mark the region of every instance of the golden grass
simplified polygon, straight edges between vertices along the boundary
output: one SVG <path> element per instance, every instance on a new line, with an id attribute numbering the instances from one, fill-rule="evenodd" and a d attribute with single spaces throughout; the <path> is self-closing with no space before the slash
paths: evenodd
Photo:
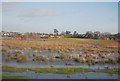
<path id="1" fill-rule="evenodd" d="M 23 40 L 11 38 L 12 39 L 7 40 L 3 40 L 2 42 L 2 46 L 9 48 L 17 49 L 15 48 L 24 49 L 29 49 L 33 48 L 32 49 L 41 51 L 45 50 L 49 50 L 60 51 L 67 52 L 74 51 L 85 50 L 90 52 L 90 51 L 94 53 L 105 52 L 116 52 L 118 51 L 117 47 L 118 49 L 118 43 L 117 41 L 103 40 L 99 40 L 87 39 L 71 38 L 64 38 L 58 39 L 60 38 L 46 39 L 40 39 L 32 41 L 27 40 Z M 108 48 L 112 48 L 113 49 L 108 49 Z"/>

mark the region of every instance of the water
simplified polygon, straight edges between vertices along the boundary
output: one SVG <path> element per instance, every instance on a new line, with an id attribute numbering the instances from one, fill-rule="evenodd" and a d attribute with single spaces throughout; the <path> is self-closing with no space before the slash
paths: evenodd
<path id="1" fill-rule="evenodd" d="M 98 69 L 98 68 L 101 69 L 105 69 L 106 66 L 110 68 L 108 69 L 117 68 L 118 68 L 118 65 L 114 65 L 108 64 L 101 65 L 97 64 L 93 66 L 87 66 L 89 65 L 85 63 L 85 64 L 80 63 L 76 63 L 73 65 L 66 65 L 64 64 L 70 61 L 60 60 L 62 61 L 57 60 L 59 61 L 49 62 L 51 61 L 45 62 L 41 62 L 35 61 L 37 62 L 31 61 L 30 61 L 23 63 L 19 63 L 14 60 L 9 62 L 3 61 L 1 62 L 3 62 L 2 65 L 5 66 L 13 66 L 19 68 L 51 68 L 51 66 L 55 66 L 52 68 L 69 68 L 67 67 L 72 68 L 85 68 Z"/>
<path id="2" fill-rule="evenodd" d="M 3 56 L 2 54 L 2 65 L 5 66 L 13 66 L 17 68 L 51 68 L 51 66 L 55 66 L 52 68 L 69 68 L 67 67 L 72 68 L 84 68 L 99 69 L 97 68 L 102 69 L 104 69 L 106 65 L 108 68 L 109 66 L 109 69 L 116 67 L 118 68 L 118 65 L 114 65 L 108 64 L 101 65 L 97 64 L 93 66 L 88 66 L 88 64 L 84 63 L 84 64 L 76 62 L 73 60 L 63 60 L 57 59 L 57 60 L 53 62 L 47 61 L 49 62 L 39 62 L 37 61 L 35 62 L 30 59 L 28 60 L 30 61 L 23 63 L 19 63 L 15 61 L 17 60 L 13 60 L 9 62 L 6 62 L 5 59 L 7 55 L 8 54 L 4 54 Z M 118 74 L 104 73 L 89 72 L 85 73 L 77 73 L 70 75 L 61 74 L 49 73 L 36 73 L 32 71 L 27 71 L 23 72 L 3 72 L 3 76 L 24 76 L 28 79 L 118 79 Z M 50 51 L 52 52 L 45 50 L 41 52 L 36 53 L 38 54 L 36 55 L 42 55 L 46 56 L 50 54 L 59 54 L 59 53 L 55 51 Z M 24 54 L 27 55 L 29 54 L 33 54 L 34 50 L 32 49 L 26 49 L 28 50 L 24 50 Z M 64 64 L 68 62 L 73 62 L 76 64 L 72 65 L 66 65 Z M 13 49 L 11 49 L 11 51 L 16 51 Z M 82 51 L 77 51 L 80 52 L 85 53 Z M 64 54 L 68 54 L 70 53 L 66 53 Z M 113 55 L 114 57 L 114 54 L 110 54 Z M 19 50 L 18 48 L 17 50 Z M 77 53 L 76 51 L 75 53 Z"/>
<path id="3" fill-rule="evenodd" d="M 8 54 L 4 54 L 3 56 L 2 54 L 2 65 L 5 66 L 13 66 L 19 68 L 52 68 L 50 67 L 51 65 L 55 67 L 53 68 L 68 68 L 66 67 L 74 68 L 87 68 L 98 69 L 98 68 L 100 69 L 104 69 L 105 66 L 109 67 L 110 69 L 116 67 L 114 68 L 118 68 L 118 67 L 117 63 L 116 65 L 108 64 L 101 65 L 97 64 L 93 66 L 88 66 L 88 64 L 86 63 L 82 64 L 84 63 L 80 63 L 73 61 L 75 60 L 70 59 L 72 60 L 62 60 L 57 58 L 55 61 L 51 62 L 49 61 L 45 62 L 41 62 L 35 61 L 36 62 L 32 61 L 32 58 L 34 57 L 29 58 L 29 61 L 24 63 L 19 63 L 15 61 L 17 60 L 13 60 L 9 62 L 6 62 L 5 59 L 6 58 Z M 44 50 L 44 51 L 39 52 L 41 51 L 39 51 L 38 50 L 37 55 L 42 55 L 47 56 L 51 54 L 60 55 L 62 54 L 55 51 Z M 32 55 L 34 51 L 33 49 L 25 49 L 27 50 L 23 50 L 24 54 L 27 55 Z M 11 49 L 3 47 L 5 49 L 9 50 L 13 52 L 17 50 L 18 51 L 22 51 L 20 49 Z M 69 62 L 70 62 L 74 63 L 75 64 L 70 66 L 64 65 Z M 86 54 L 83 54 L 85 52 L 83 51 L 75 51 L 77 52 L 73 52 L 76 53 L 81 52 L 84 56 Z M 114 55 L 114 54 L 111 53 L 111 55 L 115 56 Z M 105 57 L 103 60 L 107 60 Z M 15 54 L 12 53 L 13 57 Z M 63 53 L 66 54 L 71 54 L 69 53 Z"/>
<path id="4" fill-rule="evenodd" d="M 63 74 L 48 73 L 36 73 L 32 71 L 29 71 L 25 72 L 17 72 L 13 73 L 9 72 L 3 72 L 3 75 L 6 76 L 24 76 L 28 79 L 118 79 L 118 77 L 119 75 L 117 74 L 103 73 L 88 72 L 86 73 L 77 73 L 69 75 Z"/>

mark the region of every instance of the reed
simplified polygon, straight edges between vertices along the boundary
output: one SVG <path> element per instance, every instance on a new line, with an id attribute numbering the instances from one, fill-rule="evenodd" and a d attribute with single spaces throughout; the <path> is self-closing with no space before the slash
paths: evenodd
<path id="1" fill-rule="evenodd" d="M 28 55 L 21 55 L 21 56 L 17 58 L 17 62 L 27 62 L 28 60 Z"/>
<path id="2" fill-rule="evenodd" d="M 86 52 L 84 53 L 88 53 L 87 51 L 90 51 L 96 53 L 105 52 L 109 53 L 110 52 L 117 52 L 118 44 L 118 42 L 114 41 L 109 41 L 97 40 L 83 39 L 85 40 L 79 39 L 72 38 L 74 39 L 67 38 L 57 39 L 58 38 L 54 39 L 47 39 L 47 41 L 43 42 L 45 41 L 34 41 L 22 40 L 18 40 L 13 38 L 11 42 L 11 38 L 10 40 L 4 40 L 2 41 L 2 45 L 5 47 L 16 49 L 16 48 L 23 49 L 27 49 L 31 48 L 35 50 L 41 49 L 42 50 L 50 50 L 61 51 L 68 52 L 72 51 L 85 50 Z M 96 44 L 96 47 L 90 45 L 92 44 Z M 45 40 L 43 39 L 38 39 L 41 40 Z M 105 48 L 109 48 L 107 49 L 103 49 Z M 100 49 L 98 48 L 101 47 Z M 108 49 L 111 48 L 113 49 Z"/>
<path id="3" fill-rule="evenodd" d="M 5 53 L 7 52 L 7 50 L 3 48 L 0 50 Z"/>
<path id="4" fill-rule="evenodd" d="M 66 54 L 62 54 L 61 57 L 61 59 L 66 60 L 66 59 L 70 59 L 71 57 L 71 56 Z"/>
<path id="5" fill-rule="evenodd" d="M 48 59 L 52 62 L 53 62 L 57 59 L 53 58 Z"/>
<path id="6" fill-rule="evenodd" d="M 105 62 L 104 60 L 99 60 L 99 62 L 98 63 L 102 65 L 106 63 Z"/>
<path id="7" fill-rule="evenodd" d="M 97 63 L 101 64 L 110 63 L 115 64 L 119 62 L 119 60 L 113 59 L 109 59 L 109 55 L 110 57 L 110 53 L 114 53 L 118 52 L 118 42 L 116 41 L 98 40 L 87 39 L 73 38 L 66 38 L 56 39 L 58 38 L 52 39 L 31 39 L 34 41 L 32 41 L 28 39 L 21 39 L 23 40 L 13 38 L 9 38 L 9 40 L 3 40 L 2 43 L 3 48 L 2 49 L 3 54 L 14 55 L 15 55 L 15 57 L 18 61 L 19 62 L 24 62 L 28 60 L 28 58 L 33 58 L 33 61 L 45 61 L 45 62 L 49 60 L 51 61 L 55 61 L 56 59 L 60 59 L 64 60 L 73 59 L 77 62 L 83 63 L 86 62 L 89 64 L 93 64 L 93 65 Z M 39 54 L 37 53 L 45 50 L 54 51 L 55 51 L 59 54 L 58 55 L 54 55 L 54 54 L 50 56 L 36 56 Z M 26 56 L 22 50 L 26 50 L 27 49 L 31 49 L 35 50 L 32 55 L 26 57 Z M 98 59 L 100 58 L 106 58 L 110 61 L 99 60 L 101 61 L 95 61 L 94 59 Z M 15 49 L 19 49 L 19 52 L 18 50 L 11 52 L 9 48 Z M 7 59 L 9 60 L 13 58 L 8 57 Z M 83 52 L 78 52 L 76 55 L 76 51 L 81 51 Z M 106 53 L 106 55 L 103 55 L 103 53 Z M 116 54 L 114 56 L 118 55 L 120 54 Z M 89 60 L 89 59 L 93 59 L 93 60 Z M 64 54 L 67 53 L 69 54 Z M 98 54 L 99 56 L 96 55 Z"/>
<path id="8" fill-rule="evenodd" d="M 65 63 L 65 65 L 74 65 L 74 63 L 72 62 L 69 62 Z"/>
<path id="9" fill-rule="evenodd" d="M 41 56 L 37 56 L 33 59 L 36 59 L 36 61 L 42 61 L 46 62 L 48 60 L 47 57 L 40 55 Z"/>

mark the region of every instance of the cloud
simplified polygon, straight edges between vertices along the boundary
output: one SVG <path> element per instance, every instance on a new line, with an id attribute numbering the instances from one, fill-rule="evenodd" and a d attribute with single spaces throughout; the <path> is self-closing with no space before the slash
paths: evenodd
<path id="1" fill-rule="evenodd" d="M 51 10 L 37 10 L 39 11 L 35 11 L 33 14 L 33 16 L 51 16 L 55 15 L 55 11 Z"/>
<path id="2" fill-rule="evenodd" d="M 27 6 L 23 8 L 19 6 L 23 5 L 21 4 L 23 3 L 11 2 L 3 2 L 2 5 L 3 13 L 8 14 L 12 14 L 10 13 L 15 14 L 19 16 L 28 17 L 32 17 L 45 16 L 52 16 L 56 14 L 56 11 L 51 9 L 46 9 L 42 8 L 44 9 L 39 8 L 35 9 L 37 8 L 29 8 L 29 6 L 28 8 L 29 4 L 25 5 Z"/>
<path id="3" fill-rule="evenodd" d="M 25 13 L 26 9 L 23 14 L 25 14 L 22 16 L 27 17 L 33 17 L 46 16 L 52 16 L 56 15 L 56 11 L 54 10 L 41 9 L 33 10 L 32 8 L 29 12 L 29 10 L 26 12 Z"/>
<path id="4" fill-rule="evenodd" d="M 17 9 L 16 7 L 17 3 L 13 2 L 9 3 L 11 2 L 3 2 L 2 4 L 2 8 L 3 12 L 6 11 L 4 12 L 8 11 L 12 12 L 10 11 Z"/>

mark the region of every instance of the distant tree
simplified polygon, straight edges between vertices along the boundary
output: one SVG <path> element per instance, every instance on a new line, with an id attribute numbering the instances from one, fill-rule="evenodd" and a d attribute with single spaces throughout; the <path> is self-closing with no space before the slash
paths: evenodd
<path id="1" fill-rule="evenodd" d="M 87 35 L 93 34 L 93 32 L 91 31 L 87 31 L 86 34 Z"/>
<path id="2" fill-rule="evenodd" d="M 69 35 L 71 32 L 70 31 L 66 31 L 66 35 Z"/>
<path id="3" fill-rule="evenodd" d="M 61 34 L 64 35 L 67 33 L 63 31 L 62 30 Z"/>
<path id="4" fill-rule="evenodd" d="M 6 31 L 2 31 L 0 32 L 4 32 Z"/>
<path id="5" fill-rule="evenodd" d="M 77 31 L 74 31 L 73 35 L 77 35 L 78 34 Z"/>
<path id="6" fill-rule="evenodd" d="M 74 31 L 73 35 L 71 36 L 74 38 L 79 38 L 79 33 L 78 35 L 77 31 Z"/>
<path id="7" fill-rule="evenodd" d="M 93 38 L 94 36 L 93 32 L 92 31 L 88 31 L 87 30 L 86 35 L 88 38 Z"/>
<path id="8" fill-rule="evenodd" d="M 111 33 L 109 32 L 104 32 L 104 35 L 111 35 Z"/>
<path id="9" fill-rule="evenodd" d="M 104 32 L 103 34 L 102 32 L 102 37 L 108 37 L 112 34 L 109 32 Z"/>
<path id="10" fill-rule="evenodd" d="M 54 34 L 55 32 L 58 36 L 59 31 L 56 29 L 54 29 Z"/>
<path id="11" fill-rule="evenodd" d="M 95 36 L 100 36 L 102 34 L 98 31 L 94 32 Z"/>

